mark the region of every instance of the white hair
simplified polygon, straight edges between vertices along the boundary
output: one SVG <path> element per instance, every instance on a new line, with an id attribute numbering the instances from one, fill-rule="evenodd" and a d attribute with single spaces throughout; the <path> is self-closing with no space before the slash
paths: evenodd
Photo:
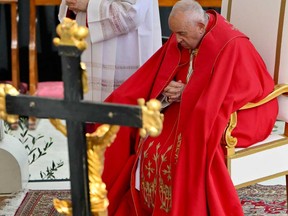
<path id="1" fill-rule="evenodd" d="M 177 2 L 176 2 L 171 11 L 170 16 L 173 16 L 177 14 L 177 12 L 188 13 L 189 13 L 189 21 L 196 22 L 206 23 L 206 13 L 202 7 L 197 1 L 193 0 L 181 0 Z"/>

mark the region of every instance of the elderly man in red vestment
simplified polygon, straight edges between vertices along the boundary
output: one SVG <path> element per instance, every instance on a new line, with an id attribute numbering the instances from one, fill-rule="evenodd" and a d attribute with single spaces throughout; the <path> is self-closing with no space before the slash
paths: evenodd
<path id="1" fill-rule="evenodd" d="M 269 94 L 273 89 L 274 83 L 268 72 L 262 59 L 247 37 L 233 26 L 219 14 L 212 10 L 205 12 L 199 4 L 193 0 L 182 0 L 175 4 L 169 17 L 169 27 L 173 33 L 164 45 L 133 75 L 107 98 L 106 102 L 129 104 L 137 104 L 137 98 L 143 98 L 147 101 L 152 98 L 157 98 L 163 101 L 164 124 L 162 133 L 157 137 L 140 138 L 136 128 L 121 127 L 114 143 L 107 149 L 103 177 L 107 186 L 109 202 L 109 215 L 141 215 L 203 216 L 207 215 L 220 216 L 230 215 L 234 216 L 243 215 L 241 204 L 226 167 L 224 154 L 220 143 L 223 132 L 229 120 L 230 115 L 248 102 L 257 102 Z M 267 137 L 273 128 L 278 110 L 277 100 L 275 100 L 257 109 L 238 111 L 238 127 L 234 132 L 238 139 L 238 145 L 244 147 Z"/>

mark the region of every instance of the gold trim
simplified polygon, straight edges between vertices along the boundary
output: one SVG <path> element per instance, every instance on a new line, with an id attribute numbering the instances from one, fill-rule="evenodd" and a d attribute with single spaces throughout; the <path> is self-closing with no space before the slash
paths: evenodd
<path id="1" fill-rule="evenodd" d="M 252 185 L 272 179 L 283 176 L 288 175 L 288 171 L 283 171 L 285 172 L 282 172 L 268 176 L 261 178 L 251 181 L 241 184 L 237 185 L 235 185 L 235 188 L 238 189 Z"/>
<path id="2" fill-rule="evenodd" d="M 227 18 L 226 19 L 230 22 L 231 22 L 231 18 L 232 4 L 232 0 L 228 0 L 227 13 L 227 17 L 226 15 Z"/>
<path id="3" fill-rule="evenodd" d="M 231 172 L 231 159 L 242 157 L 251 154 L 280 146 L 283 145 L 288 144 L 288 139 L 284 138 L 280 140 L 273 141 L 269 143 L 265 144 L 263 144 L 260 146 L 255 146 L 241 150 L 235 153 L 235 147 L 237 143 L 237 138 L 233 137 L 231 134 L 234 128 L 236 127 L 237 123 L 237 113 L 235 112 L 233 113 L 232 113 L 228 124 L 226 129 L 224 133 L 226 145 L 225 147 L 227 151 L 226 153 L 227 167 L 230 174 Z M 256 103 L 249 103 L 240 109 L 241 110 L 247 109 L 259 106 L 270 101 L 271 100 L 279 96 L 288 92 L 288 84 L 278 84 L 280 85 L 276 85 L 274 91 L 260 101 Z"/>
<path id="4" fill-rule="evenodd" d="M 235 154 L 235 149 L 237 142 L 237 138 L 232 136 L 232 132 L 236 126 L 237 124 L 237 112 L 233 112 L 235 113 L 232 113 L 228 124 L 225 131 L 224 132 L 224 139 L 226 146 L 225 145 L 227 152 L 227 157 L 232 157 L 233 155 L 239 155 L 239 151 Z M 252 108 L 262 105 L 283 94 L 288 93 L 288 84 L 280 84 L 275 86 L 274 91 L 267 96 L 263 99 L 258 102 L 254 103 L 248 103 L 239 110 L 242 110 Z M 246 149 L 248 150 L 255 149 L 251 147 L 252 148 Z"/>
<path id="5" fill-rule="evenodd" d="M 282 146 L 288 144 L 288 139 L 286 138 L 282 138 L 284 139 L 277 140 L 267 143 L 258 146 L 254 146 L 240 150 L 233 154 L 226 154 L 226 165 L 229 173 L 231 174 L 231 162 L 232 160 L 254 154 L 255 153 L 271 149 L 273 148 Z"/>
<path id="6" fill-rule="evenodd" d="M 252 108 L 259 106 L 266 103 L 279 96 L 285 93 L 288 93 L 288 84 L 277 84 L 279 85 L 275 85 L 273 92 L 272 92 L 263 99 L 258 102 L 254 103 L 248 103 L 239 110 L 242 110 Z"/>
<path id="7" fill-rule="evenodd" d="M 279 14 L 278 31 L 277 37 L 276 52 L 275 59 L 274 76 L 274 80 L 276 84 L 277 84 L 279 80 L 279 76 L 280 60 L 281 51 L 282 43 L 283 30 L 284 22 L 285 10 L 286 4 L 286 0 L 281 0 L 280 12 Z"/>
<path id="8" fill-rule="evenodd" d="M 231 158 L 229 157 L 226 158 L 226 162 L 227 164 L 226 165 L 229 173 L 231 176 Z"/>
<path id="9" fill-rule="evenodd" d="M 237 124 L 237 113 L 235 112 L 231 114 L 229 122 L 227 128 L 226 126 L 225 136 L 226 148 L 227 152 L 227 156 L 230 156 L 235 154 L 235 149 L 238 139 L 232 136 L 232 132 L 236 126 Z"/>
<path id="10" fill-rule="evenodd" d="M 258 146 L 254 146 L 237 151 L 234 155 L 230 156 L 228 156 L 229 158 L 234 159 L 243 157 L 254 154 L 259 152 L 268 150 L 273 148 L 278 147 L 285 145 L 288 145 L 288 139 L 286 138 L 282 138 L 284 139 L 277 140 L 267 143 Z"/>

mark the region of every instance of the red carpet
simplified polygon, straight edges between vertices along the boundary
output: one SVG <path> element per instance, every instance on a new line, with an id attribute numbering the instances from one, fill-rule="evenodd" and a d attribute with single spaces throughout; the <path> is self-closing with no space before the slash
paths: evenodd
<path id="1" fill-rule="evenodd" d="M 246 216 L 251 215 L 255 215 L 259 216 L 266 215 L 276 215 L 280 216 L 287 215 L 286 200 L 286 190 L 285 186 L 281 185 L 272 186 L 254 185 L 237 190 L 243 206 L 243 210 Z M 53 198 L 64 199 L 70 199 L 70 194 L 69 190 L 52 191 L 42 190 L 40 191 L 36 190 L 32 190 L 27 193 L 16 213 L 15 216 L 60 216 L 53 206 L 52 202 Z"/>

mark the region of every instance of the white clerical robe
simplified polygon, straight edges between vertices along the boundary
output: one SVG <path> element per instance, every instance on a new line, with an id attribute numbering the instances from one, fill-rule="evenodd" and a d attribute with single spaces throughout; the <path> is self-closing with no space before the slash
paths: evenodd
<path id="1" fill-rule="evenodd" d="M 121 0 L 117 1 L 105 0 L 90 0 L 87 9 L 87 13 L 77 13 L 76 18 L 78 25 L 86 25 L 89 29 L 89 35 L 87 38 L 88 47 L 83 53 L 81 59 L 86 65 L 88 76 L 88 82 L 89 92 L 84 95 L 84 99 L 95 101 L 97 102 L 102 101 L 115 89 L 120 85 L 130 76 L 162 45 L 160 20 L 159 13 L 158 0 Z M 61 21 L 66 16 L 67 8 L 65 0 L 62 1 L 59 12 L 59 20 Z"/>

